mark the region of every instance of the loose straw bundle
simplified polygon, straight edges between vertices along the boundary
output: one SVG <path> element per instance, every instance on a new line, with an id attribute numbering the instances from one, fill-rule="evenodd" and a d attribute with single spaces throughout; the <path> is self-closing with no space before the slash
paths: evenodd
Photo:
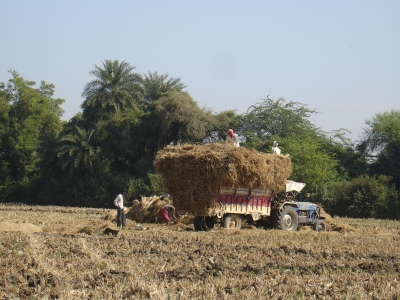
<path id="1" fill-rule="evenodd" d="M 162 176 L 165 187 L 173 197 L 175 206 L 180 210 L 189 212 L 198 213 L 213 205 L 221 186 L 268 189 L 276 192 L 283 189 L 286 181 L 291 174 L 292 170 L 291 162 L 289 157 L 267 154 L 241 147 L 235 147 L 225 143 L 217 143 L 215 144 L 168 146 L 158 152 L 154 163 L 157 170 Z"/>
<path id="2" fill-rule="evenodd" d="M 163 200 L 158 196 L 154 196 L 152 197 L 142 197 L 140 201 L 134 199 L 132 206 L 127 213 L 127 217 L 139 223 L 155 223 L 160 221 L 160 213 L 161 207 L 166 204 L 170 204 L 173 202 L 167 198 Z"/>

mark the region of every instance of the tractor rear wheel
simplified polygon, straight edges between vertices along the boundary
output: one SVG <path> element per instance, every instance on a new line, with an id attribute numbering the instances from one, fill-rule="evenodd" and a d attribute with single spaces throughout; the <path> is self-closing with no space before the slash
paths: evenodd
<path id="1" fill-rule="evenodd" d="M 226 214 L 224 218 L 224 228 L 231 229 L 241 229 L 242 221 L 242 219 L 240 215 L 234 214 Z"/>
<path id="2" fill-rule="evenodd" d="M 285 206 L 276 211 L 276 213 L 274 219 L 274 227 L 277 229 L 291 231 L 297 231 L 298 227 L 298 215 L 294 208 L 290 206 Z"/>
<path id="3" fill-rule="evenodd" d="M 320 219 L 319 219 L 315 221 L 314 226 L 314 230 L 318 232 L 322 232 L 326 231 L 326 224 L 324 220 Z"/>
<path id="4" fill-rule="evenodd" d="M 213 229 L 215 224 L 214 219 L 213 217 L 201 216 L 196 216 L 193 221 L 194 225 L 194 229 L 197 231 L 207 231 Z"/>

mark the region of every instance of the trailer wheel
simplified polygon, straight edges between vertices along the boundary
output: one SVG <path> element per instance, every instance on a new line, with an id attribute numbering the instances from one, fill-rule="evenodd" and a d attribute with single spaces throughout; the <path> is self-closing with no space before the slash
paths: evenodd
<path id="1" fill-rule="evenodd" d="M 194 225 L 194 229 L 197 231 L 207 231 L 213 229 L 214 227 L 215 221 L 214 223 L 214 218 L 210 217 L 202 216 L 196 216 L 193 221 Z"/>
<path id="2" fill-rule="evenodd" d="M 326 224 L 324 220 L 320 219 L 319 219 L 315 221 L 314 226 L 314 230 L 318 232 L 325 232 L 326 230 Z"/>
<path id="3" fill-rule="evenodd" d="M 274 222 L 274 227 L 277 229 L 291 231 L 297 231 L 298 227 L 298 215 L 294 208 L 290 206 L 285 206 L 278 210 L 277 210 L 275 215 Z"/>
<path id="4" fill-rule="evenodd" d="M 242 221 L 242 217 L 236 214 L 226 214 L 224 218 L 224 228 L 231 229 L 241 229 Z"/>

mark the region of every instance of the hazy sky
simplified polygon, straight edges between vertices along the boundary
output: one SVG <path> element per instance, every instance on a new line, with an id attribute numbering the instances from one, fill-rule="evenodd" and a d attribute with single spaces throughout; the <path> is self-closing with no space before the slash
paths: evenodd
<path id="1" fill-rule="evenodd" d="M 367 119 L 379 112 L 400 108 L 400 1 L 359 0 L 304 1 L 225 1 L 215 0 L 189 1 L 81 1 L 22 1 L 0 0 L 0 82 L 9 81 L 9 69 L 16 70 L 24 79 L 52 83 L 56 86 L 56 96 L 65 99 L 63 119 L 68 120 L 81 109 L 83 87 L 93 78 L 89 74 L 95 64 L 100 65 L 106 59 L 126 61 L 135 66 L 138 73 L 156 72 L 179 78 L 187 85 L 186 91 L 202 106 L 211 107 L 214 111 L 235 110 L 240 114 L 269 94 L 272 99 L 282 98 L 306 104 L 322 113 L 314 117 L 313 122 L 326 131 L 343 128 L 349 129 L 353 140 L 357 139 Z"/>

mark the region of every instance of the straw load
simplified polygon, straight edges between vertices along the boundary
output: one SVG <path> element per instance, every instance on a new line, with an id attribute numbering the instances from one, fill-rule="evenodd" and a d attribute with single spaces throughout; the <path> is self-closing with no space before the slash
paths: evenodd
<path id="1" fill-rule="evenodd" d="M 207 208 L 213 206 L 222 186 L 235 188 L 240 187 L 264 189 L 272 190 L 276 192 L 284 189 L 285 183 L 292 171 L 290 157 L 267 154 L 241 147 L 237 147 L 224 143 L 215 144 L 168 146 L 157 153 L 154 164 L 158 173 L 162 175 L 164 185 L 169 193 L 173 196 L 175 206 L 182 211 L 197 213 L 203 212 Z"/>
<path id="2" fill-rule="evenodd" d="M 127 217 L 139 223 L 156 223 L 161 221 L 160 218 L 161 217 L 160 212 L 162 207 L 166 204 L 170 204 L 173 202 L 167 198 L 161 199 L 161 196 L 154 196 L 152 197 L 141 197 L 141 201 L 135 200 L 133 201 L 132 206 L 127 213 Z"/>

